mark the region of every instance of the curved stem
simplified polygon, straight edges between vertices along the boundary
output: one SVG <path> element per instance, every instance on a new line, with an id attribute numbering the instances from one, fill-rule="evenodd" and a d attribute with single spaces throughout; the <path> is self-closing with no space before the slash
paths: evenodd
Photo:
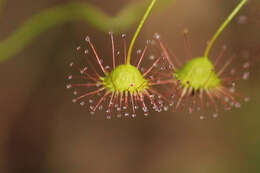
<path id="1" fill-rule="evenodd" d="M 6 0 L 0 0 L 0 16 L 2 12 L 2 10 L 6 2 Z"/>
<path id="2" fill-rule="evenodd" d="M 132 51 L 134 43 L 135 43 L 137 37 L 140 32 L 140 31 L 142 28 L 145 21 L 149 15 L 153 7 L 156 2 L 156 0 L 152 0 L 152 1 L 148 7 L 148 8 L 139 24 L 137 29 L 133 37 L 129 47 L 127 59 L 127 64 L 130 64 L 131 56 Z"/>
<path id="3" fill-rule="evenodd" d="M 137 2 L 128 5 L 119 12 L 117 16 L 113 17 L 106 14 L 98 8 L 94 6 L 89 3 L 84 3 L 74 2 L 62 5 L 55 7 L 49 8 L 33 16 L 29 19 L 20 27 L 13 32 L 9 37 L 5 39 L 0 41 L 0 63 L 8 59 L 16 54 L 25 48 L 29 44 L 38 36 L 47 30 L 62 24 L 73 21 L 86 21 L 90 25 L 101 31 L 105 32 L 112 31 L 116 33 L 121 32 L 126 30 L 138 21 L 139 16 L 141 16 L 147 5 L 146 0 L 141 2 Z M 160 9 L 163 8 L 168 7 L 170 3 L 176 0 L 160 0 Z M 4 0 L 0 0 L 0 5 Z"/>
<path id="4" fill-rule="evenodd" d="M 241 0 L 241 1 L 238 5 L 232 12 L 220 27 L 214 35 L 210 41 L 205 51 L 204 56 L 205 57 L 207 58 L 212 47 L 214 43 L 219 36 L 226 27 L 235 16 L 240 10 L 247 1 L 248 0 Z"/>

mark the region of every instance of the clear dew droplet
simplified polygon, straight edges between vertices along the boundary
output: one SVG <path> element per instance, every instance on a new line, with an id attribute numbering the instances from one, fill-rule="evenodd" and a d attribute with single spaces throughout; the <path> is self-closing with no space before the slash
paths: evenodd
<path id="1" fill-rule="evenodd" d="M 200 116 L 201 121 L 202 120 L 205 120 L 205 117 L 204 116 Z"/>
<path id="2" fill-rule="evenodd" d="M 87 71 L 87 67 L 84 67 L 81 71 L 80 69 L 80 73 L 83 74 Z"/>
<path id="3" fill-rule="evenodd" d="M 141 54 L 142 52 L 141 48 L 140 50 L 139 48 L 137 51 L 137 54 Z"/>
<path id="4" fill-rule="evenodd" d="M 129 115 L 130 114 L 126 112 L 124 115 L 126 116 L 124 117 L 128 117 Z"/>
<path id="5" fill-rule="evenodd" d="M 227 104 L 229 102 L 229 98 L 227 97 L 224 98 L 224 99 Z"/>
<path id="6" fill-rule="evenodd" d="M 249 97 L 245 97 L 244 100 L 245 102 L 249 102 L 250 100 L 250 98 Z"/>
<path id="7" fill-rule="evenodd" d="M 74 90 L 73 95 L 77 95 L 78 93 L 79 92 L 75 91 Z"/>
<path id="8" fill-rule="evenodd" d="M 225 107 L 226 112 L 227 111 L 229 111 L 233 108 L 229 107 Z"/>
<path id="9" fill-rule="evenodd" d="M 229 89 L 230 93 L 234 93 L 235 92 L 235 88 L 233 87 Z"/>
<path id="10" fill-rule="evenodd" d="M 85 39 L 85 41 L 89 42 L 90 41 L 90 37 L 88 36 L 86 36 Z"/>
<path id="11" fill-rule="evenodd" d="M 105 68 L 106 70 L 110 70 L 111 69 L 110 66 L 105 66 Z"/>
<path id="12" fill-rule="evenodd" d="M 67 87 L 65 88 L 69 89 L 73 86 L 70 84 L 69 84 L 65 86 Z"/>
<path id="13" fill-rule="evenodd" d="M 160 39 L 160 35 L 157 33 L 154 34 L 154 39 Z"/>
<path id="14" fill-rule="evenodd" d="M 78 52 L 81 48 L 81 46 L 79 46 L 75 49 L 77 49 Z"/>
<path id="15" fill-rule="evenodd" d="M 71 67 L 75 64 L 72 62 L 68 65 Z"/>
<path id="16" fill-rule="evenodd" d="M 189 113 L 191 114 L 193 111 L 192 107 L 189 107 Z"/>
<path id="17" fill-rule="evenodd" d="M 245 80 L 247 80 L 249 78 L 250 74 L 250 72 L 246 72 L 244 73 L 242 78 Z"/>
<path id="18" fill-rule="evenodd" d="M 154 55 L 150 55 L 149 58 L 149 59 L 153 61 L 155 58 L 155 56 Z"/>
<path id="19" fill-rule="evenodd" d="M 68 80 L 71 80 L 73 77 L 74 76 L 70 75 L 68 76 Z"/>
<path id="20" fill-rule="evenodd" d="M 136 117 L 136 114 L 133 114 L 131 115 L 133 119 L 134 118 Z"/>
<path id="21" fill-rule="evenodd" d="M 100 111 L 103 110 L 103 106 L 101 104 L 98 108 Z"/>
<path id="22" fill-rule="evenodd" d="M 242 107 L 241 106 L 241 104 L 237 102 L 236 104 L 235 102 L 235 107 L 238 108 Z"/>
<path id="23" fill-rule="evenodd" d="M 91 110 L 90 114 L 93 115 L 96 113 L 92 111 Z"/>
<path id="24" fill-rule="evenodd" d="M 144 107 L 142 108 L 144 112 L 148 112 L 148 108 L 146 107 Z"/>
<path id="25" fill-rule="evenodd" d="M 154 80 L 154 76 L 152 75 L 148 77 L 152 80 Z"/>
<path id="26" fill-rule="evenodd" d="M 168 106 L 164 106 L 163 109 L 164 111 L 168 111 L 169 109 L 169 107 Z"/>
<path id="27" fill-rule="evenodd" d="M 93 102 L 93 100 L 91 99 L 89 99 L 89 103 L 92 104 Z"/>
<path id="28" fill-rule="evenodd" d="M 75 103 L 77 102 L 77 99 L 72 99 L 72 102 Z"/>
<path id="29" fill-rule="evenodd" d="M 250 63 L 248 62 L 247 62 L 243 64 L 243 68 L 247 69 L 248 68 L 250 67 Z"/>
<path id="30" fill-rule="evenodd" d="M 122 34 L 122 36 L 121 34 L 122 38 L 126 38 L 126 34 Z"/>
<path id="31" fill-rule="evenodd" d="M 94 110 L 96 108 L 92 105 L 89 106 L 90 110 Z"/>
<path id="32" fill-rule="evenodd" d="M 85 104 L 85 102 L 83 101 L 79 103 L 81 104 L 79 105 L 84 106 Z"/>
<path id="33" fill-rule="evenodd" d="M 216 114 L 215 112 L 212 116 L 213 118 L 217 118 L 218 116 L 217 112 Z"/>
<path id="34" fill-rule="evenodd" d="M 166 68 L 167 67 L 164 66 L 160 67 L 160 70 L 164 71 Z"/>
<path id="35" fill-rule="evenodd" d="M 89 50 L 87 48 L 84 52 L 85 54 L 89 54 Z"/>

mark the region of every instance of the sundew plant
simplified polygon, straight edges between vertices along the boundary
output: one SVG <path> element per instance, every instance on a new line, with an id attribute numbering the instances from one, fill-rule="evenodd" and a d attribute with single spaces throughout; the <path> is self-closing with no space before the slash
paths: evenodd
<path id="1" fill-rule="evenodd" d="M 152 105 L 152 108 L 158 112 L 169 109 L 169 107 L 173 107 L 173 111 L 182 110 L 188 110 L 189 114 L 197 110 L 202 111 L 201 119 L 205 119 L 206 112 L 210 112 L 210 107 L 214 107 L 214 112 L 211 117 L 217 118 L 219 110 L 219 105 L 223 105 L 225 110 L 229 110 L 233 107 L 240 108 L 241 104 L 238 100 L 242 98 L 246 103 L 250 99 L 242 95 L 236 91 L 236 81 L 242 79 L 247 80 L 249 76 L 248 69 L 250 65 L 249 62 L 245 62 L 241 68 L 238 73 L 236 69 L 232 68 L 228 71 L 229 67 L 232 62 L 233 57 L 224 60 L 225 45 L 214 62 L 209 57 L 209 53 L 217 38 L 245 4 L 248 0 L 242 0 L 220 27 L 209 42 L 207 47 L 203 56 L 192 58 L 190 56 L 190 43 L 188 37 L 188 30 L 184 31 L 185 40 L 187 52 L 187 60 L 183 65 L 174 54 L 172 60 L 166 48 L 161 40 L 159 34 L 155 34 L 155 38 L 158 42 L 162 52 L 161 57 L 157 58 L 151 66 L 143 73 L 140 72 L 140 65 L 147 51 L 147 46 L 143 51 L 140 57 L 139 63 L 135 66 L 131 64 L 131 60 L 132 50 L 136 39 L 145 21 L 156 1 L 153 0 L 148 8 L 135 33 L 127 53 L 126 52 L 126 45 L 124 41 L 124 64 L 116 65 L 114 40 L 113 33 L 110 33 L 112 44 L 112 55 L 113 69 L 110 71 L 103 67 L 102 61 L 95 49 L 89 37 L 85 37 L 103 74 L 102 76 L 96 72 L 93 76 L 87 67 L 80 68 L 71 62 L 71 67 L 76 67 L 81 74 L 83 78 L 92 81 L 75 84 L 70 83 L 66 86 L 69 89 L 73 88 L 76 96 L 73 102 L 79 102 L 83 107 L 86 103 L 85 99 L 89 96 L 90 110 L 92 115 L 97 109 L 101 110 L 105 109 L 109 120 L 114 114 L 118 117 L 129 116 L 135 117 L 137 108 L 141 107 L 146 117 L 149 111 L 146 100 Z M 158 65 L 159 61 L 168 61 L 169 66 L 172 71 L 172 75 L 167 75 L 167 70 L 160 72 L 159 78 L 151 71 Z M 164 95 L 153 87 L 157 85 L 169 85 L 168 88 L 172 89 L 171 94 Z M 78 95 L 77 87 L 96 88 L 95 90 Z M 74 75 L 69 75 L 68 78 L 70 80 L 74 79 Z M 83 52 L 89 52 L 87 49 Z M 222 64 L 223 60 L 226 63 Z M 243 72 L 241 69 L 246 69 Z"/>
<path id="2" fill-rule="evenodd" d="M 237 83 L 242 79 L 247 80 L 250 74 L 248 69 L 251 63 L 246 62 L 237 70 L 231 65 L 235 57 L 225 58 L 226 46 L 221 50 L 218 57 L 213 61 L 210 56 L 210 52 L 215 42 L 222 32 L 246 3 L 248 0 L 242 0 L 220 27 L 209 42 L 204 54 L 199 57 L 190 58 L 190 43 L 188 37 L 188 29 L 184 33 L 187 51 L 187 62 L 172 55 L 161 40 L 159 34 L 155 34 L 155 39 L 160 48 L 160 54 L 153 59 L 153 64 L 146 64 L 145 59 L 154 48 L 151 44 L 155 41 L 143 41 L 147 42 L 142 51 L 140 50 L 137 56 L 132 54 L 136 40 L 148 16 L 156 3 L 156 0 L 152 0 L 149 6 L 145 3 L 140 2 L 131 4 L 124 8 L 114 17 L 108 16 L 98 8 L 91 4 L 87 3 L 72 2 L 47 9 L 33 16 L 8 37 L 0 42 L 0 62 L 4 62 L 23 49 L 29 44 L 38 36 L 45 31 L 55 26 L 63 24 L 70 21 L 85 20 L 96 29 L 103 32 L 114 31 L 109 33 L 111 40 L 112 55 L 104 57 L 103 52 L 98 52 L 94 40 L 87 36 L 84 41 L 88 44 L 86 48 L 80 46 L 76 49 L 79 54 L 84 54 L 86 62 L 80 64 L 72 62 L 70 65 L 75 73 L 72 73 L 67 76 L 68 83 L 66 87 L 71 90 L 74 95 L 73 102 L 87 107 L 92 115 L 99 110 L 106 112 L 106 117 L 111 118 L 112 116 L 121 117 L 136 116 L 139 108 L 146 117 L 151 109 L 160 112 L 163 110 L 168 111 L 171 106 L 173 111 L 187 111 L 192 113 L 196 110 L 203 111 L 201 119 L 204 119 L 205 112 L 213 110 L 212 117 L 217 117 L 220 109 L 221 104 L 225 110 L 229 110 L 233 107 L 241 107 L 241 100 L 248 101 L 250 99 L 237 92 Z M 136 31 L 128 48 L 126 42 L 126 35 L 122 33 L 136 23 L 146 10 L 145 14 L 140 22 Z M 123 53 L 118 54 L 115 37 L 119 32 L 122 36 L 123 43 L 122 45 Z M 156 10 L 169 5 L 173 0 L 162 0 L 157 2 L 158 6 Z M 111 68 L 105 64 L 105 60 L 111 61 Z M 95 64 L 88 64 L 91 57 Z M 4 3 L 0 0 L 0 9 Z"/>
<path id="3" fill-rule="evenodd" d="M 43 173 L 117 173 L 134 172 L 149 173 L 153 172 L 164 173 L 260 173 L 260 111 L 259 106 L 260 94 L 259 90 L 260 80 L 260 0 L 92 0 L 0 0 L 0 72 L 1 76 L 0 85 L 0 173 Z"/>
<path id="4" fill-rule="evenodd" d="M 175 105 L 174 110 L 186 110 L 191 113 L 196 110 L 201 110 L 202 114 L 199 118 L 204 119 L 204 115 L 208 108 L 206 107 L 210 106 L 214 107 L 215 113 L 213 113 L 213 117 L 217 118 L 219 110 L 219 104 L 223 105 L 225 110 L 229 110 L 233 107 L 240 108 L 241 105 L 237 99 L 242 99 L 247 102 L 250 99 L 236 92 L 236 82 L 242 79 L 247 80 L 249 76 L 249 72 L 248 69 L 250 65 L 249 62 L 245 62 L 239 70 L 240 74 L 232 67 L 228 72 L 228 67 L 232 64 L 233 57 L 224 60 L 224 53 L 226 49 L 225 45 L 214 62 L 210 60 L 209 55 L 210 51 L 216 40 L 222 32 L 239 11 L 242 7 L 246 4 L 247 0 L 242 0 L 220 27 L 209 42 L 203 56 L 192 58 L 190 57 L 190 43 L 187 36 L 188 30 L 184 31 L 185 40 L 187 51 L 187 60 L 183 65 L 174 54 L 172 59 L 157 33 L 155 36 L 164 54 L 173 70 L 172 75 L 172 79 L 178 92 L 172 94 L 172 98 L 175 99 Z M 224 64 L 220 62 L 224 62 Z"/>
<path id="5" fill-rule="evenodd" d="M 70 66 L 76 68 L 81 76 L 68 75 L 70 81 L 76 78 L 86 79 L 81 83 L 77 83 L 70 82 L 67 86 L 68 89 L 74 89 L 74 93 L 77 97 L 71 101 L 75 103 L 79 102 L 83 107 L 86 102 L 90 103 L 90 110 L 92 115 L 96 111 L 105 109 L 107 115 L 105 116 L 109 119 L 114 115 L 121 119 L 122 115 L 126 117 L 130 116 L 132 117 L 136 117 L 136 110 L 140 107 L 146 117 L 149 112 L 149 107 L 160 113 L 163 110 L 168 110 L 168 106 L 165 102 L 169 103 L 168 99 L 158 90 L 154 87 L 157 86 L 171 84 L 171 80 L 167 79 L 162 75 L 155 75 L 159 70 L 154 70 L 163 59 L 162 55 L 155 59 L 151 66 L 146 69 L 143 73 L 140 71 L 142 62 L 147 50 L 147 45 L 143 50 L 137 64 L 133 65 L 131 61 L 133 47 L 137 37 L 145 21 L 157 0 L 152 0 L 137 29 L 129 46 L 128 53 L 126 53 L 125 35 L 123 34 L 124 43 L 123 45 L 124 49 L 123 64 L 118 64 L 118 60 L 116 60 L 114 38 L 113 33 L 110 34 L 112 45 L 112 69 L 104 67 L 104 66 L 100 57 L 91 41 L 88 35 L 85 40 L 88 44 L 96 60 L 96 64 L 98 64 L 102 72 L 102 74 L 93 71 L 86 66 L 82 68 L 71 62 Z M 91 89 L 91 91 L 78 95 L 79 93 L 77 90 L 78 87 L 83 87 L 87 89 Z M 85 54 L 89 55 L 89 49 L 84 49 Z M 81 50 L 80 46 L 77 50 Z"/>

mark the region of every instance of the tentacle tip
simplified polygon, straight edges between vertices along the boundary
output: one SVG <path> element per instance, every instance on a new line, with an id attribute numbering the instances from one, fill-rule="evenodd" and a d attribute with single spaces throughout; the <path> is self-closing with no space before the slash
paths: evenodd
<path id="1" fill-rule="evenodd" d="M 154 39 L 159 40 L 160 38 L 160 34 L 159 33 L 155 33 L 154 35 Z"/>
<path id="2" fill-rule="evenodd" d="M 87 36 L 85 37 L 85 41 L 90 42 L 90 38 L 91 37 Z"/>

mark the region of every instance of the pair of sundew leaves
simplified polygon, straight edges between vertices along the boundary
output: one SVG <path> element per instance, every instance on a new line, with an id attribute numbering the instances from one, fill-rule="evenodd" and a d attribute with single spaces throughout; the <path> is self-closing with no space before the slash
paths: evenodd
<path id="1" fill-rule="evenodd" d="M 187 63 L 181 68 L 172 73 L 173 80 L 177 79 L 181 82 L 184 87 L 192 87 L 195 91 L 201 88 L 204 89 L 217 88 L 221 84 L 221 80 L 215 72 L 214 66 L 212 62 L 206 57 L 199 57 L 191 60 Z M 104 87 L 108 90 L 112 92 L 118 92 L 122 93 L 125 92 L 129 92 L 132 94 L 142 92 L 149 88 L 149 83 L 140 72 L 136 67 L 130 64 L 123 64 L 115 68 L 112 72 L 101 78 L 102 83 Z"/>
<path id="2" fill-rule="evenodd" d="M 210 42 L 205 52 L 204 56 L 195 58 L 189 61 L 179 69 L 175 69 L 172 73 L 172 80 L 176 80 L 180 82 L 183 88 L 191 88 L 195 92 L 198 90 L 205 90 L 221 88 L 222 82 L 215 70 L 213 63 L 209 60 L 208 55 L 211 48 L 213 44 L 217 38 L 223 30 L 237 13 L 244 4 L 245 4 L 246 0 L 242 0 L 239 4 L 227 19 L 221 26 Z M 153 0 L 146 13 L 134 36 L 129 49 L 130 50 L 128 56 L 126 64 L 120 65 L 116 67 L 109 73 L 105 72 L 105 76 L 100 78 L 101 83 L 106 90 L 112 93 L 118 93 L 123 94 L 127 92 L 133 95 L 139 94 L 139 93 L 143 94 L 147 90 L 149 90 L 150 86 L 149 82 L 138 69 L 138 68 L 130 64 L 131 53 L 133 44 L 142 26 L 144 21 L 148 15 L 151 9 L 155 2 L 155 0 Z"/>

